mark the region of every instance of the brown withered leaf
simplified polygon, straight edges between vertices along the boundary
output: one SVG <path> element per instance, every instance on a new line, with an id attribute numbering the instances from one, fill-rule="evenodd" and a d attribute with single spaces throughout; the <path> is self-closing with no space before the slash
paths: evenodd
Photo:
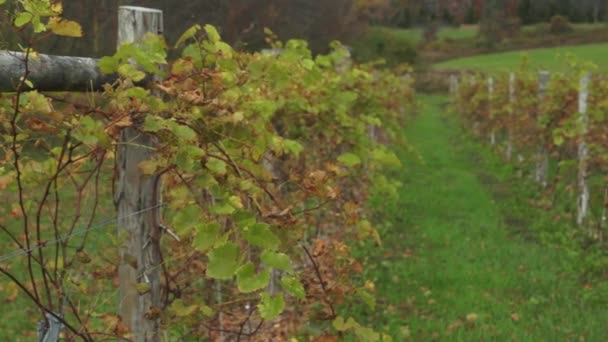
<path id="1" fill-rule="evenodd" d="M 100 316 L 100 320 L 101 320 L 108 330 L 112 331 L 115 335 L 123 336 L 130 332 L 129 328 L 123 323 L 122 318 L 118 315 L 110 313 L 105 313 Z"/>
<path id="2" fill-rule="evenodd" d="M 6 189 L 8 185 L 12 183 L 14 181 L 14 177 L 13 177 L 10 175 L 3 175 L 5 176 L 0 176 L 0 190 L 2 190 Z"/>
<path id="3" fill-rule="evenodd" d="M 39 132 L 43 132 L 47 133 L 54 132 L 56 129 L 44 121 L 37 118 L 31 117 L 26 120 L 26 124 L 31 130 Z"/>

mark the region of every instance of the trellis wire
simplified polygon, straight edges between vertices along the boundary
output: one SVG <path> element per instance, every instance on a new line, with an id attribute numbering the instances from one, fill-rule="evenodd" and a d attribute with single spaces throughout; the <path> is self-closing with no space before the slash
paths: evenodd
<path id="1" fill-rule="evenodd" d="M 83 228 L 75 231 L 68 235 L 54 240 L 43 242 L 45 243 L 26 249 L 17 249 L 9 253 L 0 256 L 0 263 L 17 257 L 23 255 L 31 253 L 38 250 L 58 244 L 67 240 L 73 237 L 82 235 L 89 231 L 96 230 L 107 226 L 116 223 L 118 217 L 114 217 L 98 224 L 87 228 Z M 161 207 L 165 205 L 163 202 L 158 204 L 124 216 L 119 219 L 124 219 L 144 213 Z"/>

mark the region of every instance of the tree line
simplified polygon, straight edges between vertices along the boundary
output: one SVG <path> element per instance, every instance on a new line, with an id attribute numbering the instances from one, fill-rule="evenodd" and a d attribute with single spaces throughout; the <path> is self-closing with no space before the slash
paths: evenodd
<path id="1" fill-rule="evenodd" d="M 74 39 L 62 37 L 50 37 L 36 46 L 42 51 L 55 54 L 87 56 L 99 56 L 113 54 L 116 48 L 116 13 L 119 6 L 128 5 L 156 8 L 164 10 L 165 22 L 164 35 L 169 42 L 173 42 L 188 28 L 195 24 L 211 24 L 217 27 L 227 42 L 240 49 L 254 51 L 267 46 L 265 28 L 269 28 L 281 39 L 297 38 L 307 40 L 315 52 L 326 52 L 330 41 L 337 39 L 346 41 L 363 31 L 372 16 L 380 14 L 378 4 L 373 0 L 356 1 L 352 0 L 215 0 L 175 2 L 167 0 L 78 0 L 64 3 L 64 16 L 81 23 L 86 39 Z M 3 49 L 17 49 L 18 35 L 29 35 L 29 32 L 14 32 L 8 25 L 13 19 L 18 0 L 8 0 L 2 15 L 0 30 L 0 41 Z"/>
<path id="2" fill-rule="evenodd" d="M 482 22 L 487 16 L 489 12 L 496 10 L 506 17 L 519 19 L 522 24 L 532 24 L 549 21 L 552 17 L 558 15 L 563 16 L 574 22 L 600 22 L 608 20 L 608 2 L 601 0 L 458 0 L 384 0 L 381 6 L 381 15 L 375 19 L 379 24 L 403 27 L 409 27 L 423 25 L 429 22 L 438 22 L 446 24 L 474 24 Z"/>

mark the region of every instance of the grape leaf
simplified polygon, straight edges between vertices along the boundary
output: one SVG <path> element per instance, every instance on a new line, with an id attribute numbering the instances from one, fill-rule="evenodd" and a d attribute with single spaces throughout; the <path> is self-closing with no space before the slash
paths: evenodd
<path id="1" fill-rule="evenodd" d="M 306 294 L 303 286 L 297 278 L 293 276 L 283 276 L 280 281 L 281 286 L 287 291 L 296 297 L 300 299 L 305 299 Z"/>
<path id="2" fill-rule="evenodd" d="M 215 222 L 210 222 L 210 223 L 202 225 L 196 228 L 196 235 L 193 241 L 193 246 L 197 251 L 204 252 L 206 251 L 216 243 L 220 237 L 221 227 L 219 223 Z"/>
<path id="3" fill-rule="evenodd" d="M 338 157 L 338 161 L 348 167 L 353 167 L 359 164 L 361 164 L 361 160 L 356 154 L 350 153 L 345 153 Z"/>
<path id="4" fill-rule="evenodd" d="M 257 223 L 245 228 L 243 234 L 246 240 L 250 243 L 257 246 L 268 249 L 275 250 L 277 249 L 280 243 L 279 239 L 270 229 L 269 225 L 262 223 Z"/>
<path id="5" fill-rule="evenodd" d="M 207 268 L 207 276 L 211 278 L 223 280 L 227 280 L 232 278 L 239 267 L 239 263 L 238 259 L 239 253 L 237 245 L 231 242 L 227 242 L 211 250 L 208 254 L 209 262 Z"/>
<path id="6" fill-rule="evenodd" d="M 272 297 L 267 293 L 261 293 L 261 302 L 257 306 L 261 316 L 265 320 L 271 320 L 277 317 L 283 311 L 285 303 L 284 299 L 282 294 L 279 294 L 273 297 Z"/>
<path id="7" fill-rule="evenodd" d="M 268 269 L 266 269 L 256 274 L 255 270 L 255 266 L 250 261 L 248 263 L 240 267 L 237 273 L 237 285 L 239 289 L 242 293 L 247 293 L 255 291 L 264 288 L 268 283 L 270 279 L 270 273 Z"/>
<path id="8" fill-rule="evenodd" d="M 269 250 L 266 250 L 262 253 L 261 258 L 262 262 L 271 267 L 285 271 L 291 271 L 292 268 L 289 256 L 283 253 L 274 252 Z"/>

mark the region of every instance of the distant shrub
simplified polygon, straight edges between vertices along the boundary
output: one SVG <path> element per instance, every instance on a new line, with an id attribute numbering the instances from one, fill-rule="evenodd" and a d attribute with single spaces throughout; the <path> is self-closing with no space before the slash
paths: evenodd
<path id="1" fill-rule="evenodd" d="M 356 60 L 360 62 L 367 62 L 383 58 L 389 66 L 393 66 L 403 63 L 413 64 L 417 59 L 416 43 L 410 38 L 396 30 L 378 27 L 372 27 L 360 38 L 351 44 L 353 57 Z"/>
<path id="2" fill-rule="evenodd" d="M 504 23 L 504 27 L 505 35 L 508 37 L 513 37 L 519 34 L 521 30 L 522 24 L 522 22 L 520 18 L 516 17 L 510 17 L 505 19 Z"/>
<path id="3" fill-rule="evenodd" d="M 431 23 L 430 25 L 426 25 L 426 26 L 423 32 L 423 38 L 424 42 L 431 42 L 436 40 L 437 38 L 437 34 L 439 30 L 439 26 L 435 23 Z"/>
<path id="4" fill-rule="evenodd" d="M 561 34 L 571 32 L 574 30 L 567 17 L 559 15 L 556 15 L 551 18 L 550 23 L 550 32 L 554 34 Z"/>

